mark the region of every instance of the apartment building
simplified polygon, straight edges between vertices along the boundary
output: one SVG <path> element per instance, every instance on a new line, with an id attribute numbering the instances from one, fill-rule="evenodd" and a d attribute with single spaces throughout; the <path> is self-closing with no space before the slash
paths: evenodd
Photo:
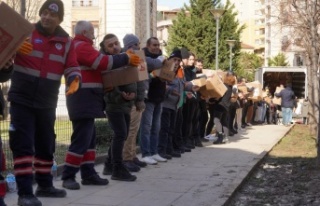
<path id="1" fill-rule="evenodd" d="M 265 10 L 264 6 L 263 1 L 257 0 L 230 0 L 231 4 L 235 4 L 235 11 L 238 12 L 237 18 L 240 24 L 246 27 L 240 37 L 242 43 L 248 46 L 252 47 L 255 53 L 261 55 L 263 58 L 265 55 Z"/>
<path id="2" fill-rule="evenodd" d="M 245 25 L 246 27 L 242 34 L 241 38 L 241 42 L 251 46 L 254 48 L 254 52 L 260 55 L 264 58 L 264 65 L 267 66 L 268 58 L 272 58 L 281 52 L 285 54 L 290 66 L 300 66 L 304 65 L 303 48 L 298 46 L 297 41 L 291 40 L 289 35 L 290 29 L 282 25 L 278 20 L 278 15 L 284 13 L 283 9 L 286 8 L 280 0 L 230 0 L 231 3 L 235 5 L 238 15 L 237 17 L 241 25 Z"/>

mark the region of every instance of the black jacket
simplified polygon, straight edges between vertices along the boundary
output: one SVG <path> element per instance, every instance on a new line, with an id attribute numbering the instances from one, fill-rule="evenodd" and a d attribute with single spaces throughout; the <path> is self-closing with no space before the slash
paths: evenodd
<path id="1" fill-rule="evenodd" d="M 163 100 L 164 102 L 166 91 L 166 82 L 157 77 L 156 78 L 152 78 L 150 81 L 148 93 L 147 97 L 147 101 L 152 102 L 157 104 L 162 102 Z M 145 56 L 147 57 L 156 58 L 163 54 L 162 53 L 156 54 L 158 55 L 150 53 L 145 47 L 143 50 L 145 52 Z"/>

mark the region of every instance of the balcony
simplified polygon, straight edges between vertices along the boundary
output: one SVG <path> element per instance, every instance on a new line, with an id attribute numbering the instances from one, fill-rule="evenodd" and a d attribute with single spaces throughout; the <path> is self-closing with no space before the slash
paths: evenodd
<path id="1" fill-rule="evenodd" d="M 99 7 L 99 0 L 72 0 L 72 7 Z"/>

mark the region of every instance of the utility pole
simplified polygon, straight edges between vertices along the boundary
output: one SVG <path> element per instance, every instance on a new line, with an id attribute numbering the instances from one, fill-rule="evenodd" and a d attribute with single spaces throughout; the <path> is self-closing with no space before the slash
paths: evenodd
<path id="1" fill-rule="evenodd" d="M 26 0 L 20 0 L 20 11 L 21 17 L 22 15 L 25 19 L 26 7 Z"/>

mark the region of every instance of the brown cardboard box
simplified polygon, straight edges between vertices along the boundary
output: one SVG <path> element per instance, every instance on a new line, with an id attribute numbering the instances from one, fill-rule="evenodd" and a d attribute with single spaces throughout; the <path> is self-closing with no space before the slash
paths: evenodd
<path id="1" fill-rule="evenodd" d="M 202 73 L 198 74 L 195 75 L 198 77 L 199 77 L 203 75 L 205 75 L 207 78 L 212 77 L 215 73 L 215 71 L 211 69 L 202 69 Z"/>
<path id="2" fill-rule="evenodd" d="M 160 69 L 158 69 L 154 71 L 156 76 L 160 78 L 168 81 L 172 81 L 175 78 L 176 74 L 174 71 L 174 64 L 173 60 L 168 60 L 166 61 L 165 61 L 162 68 Z"/>
<path id="3" fill-rule="evenodd" d="M 198 78 L 200 79 L 195 79 L 191 81 L 193 85 L 197 85 L 197 86 L 201 87 L 206 85 L 206 78 Z"/>
<path id="4" fill-rule="evenodd" d="M 141 63 L 138 67 L 128 66 L 123 67 L 109 71 L 107 71 L 102 74 L 103 86 L 105 88 L 110 88 L 115 86 L 119 86 L 133 83 L 149 79 L 149 77 L 145 60 L 145 56 L 143 51 L 135 51 L 136 54 L 142 59 Z"/>
<path id="5" fill-rule="evenodd" d="M 269 104 L 271 104 L 271 98 L 269 97 L 264 97 L 264 101 L 268 103 Z"/>
<path id="6" fill-rule="evenodd" d="M 274 104 L 281 105 L 281 98 L 279 97 L 275 97 L 274 95 L 274 98 L 272 100 Z M 280 91 L 284 89 L 284 87 L 276 87 L 276 89 L 275 93 L 279 93 Z"/>
<path id="7" fill-rule="evenodd" d="M 222 81 L 218 76 L 219 75 L 213 75 L 212 77 L 207 79 L 206 81 L 206 85 L 205 87 L 201 87 L 200 90 L 199 90 L 202 96 L 212 98 L 219 98 L 223 96 L 227 90 L 227 88 Z"/>
<path id="8" fill-rule="evenodd" d="M 247 87 L 254 87 L 254 90 L 251 92 L 250 93 L 248 98 L 253 101 L 258 101 L 262 100 L 262 86 L 259 81 L 253 81 L 255 82 L 246 83 Z"/>
<path id="9" fill-rule="evenodd" d="M 240 87 L 238 84 L 238 90 L 242 92 L 244 95 L 248 93 L 247 86 L 244 85 L 244 86 L 241 85 Z"/>
<path id="10" fill-rule="evenodd" d="M 17 50 L 19 47 L 30 34 L 35 27 L 25 19 L 6 4 L 2 1 L 0 4 L 0 69 L 4 67 L 4 66 Z"/>

